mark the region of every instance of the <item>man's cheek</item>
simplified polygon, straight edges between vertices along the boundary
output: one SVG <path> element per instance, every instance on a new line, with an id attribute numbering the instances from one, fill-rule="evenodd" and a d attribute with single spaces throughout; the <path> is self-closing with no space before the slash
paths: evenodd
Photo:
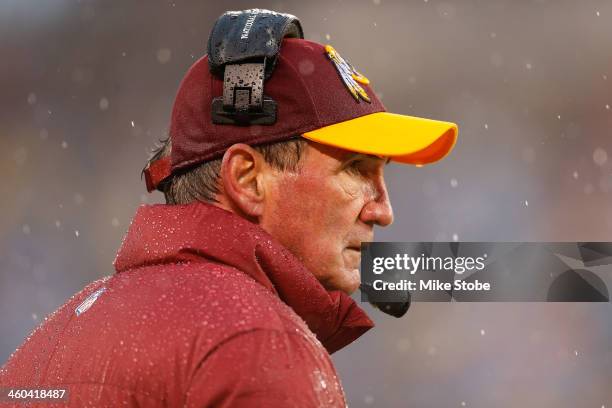
<path id="1" fill-rule="evenodd" d="M 339 177 L 335 182 L 335 189 L 338 193 L 339 199 L 347 204 L 351 203 L 362 202 L 368 195 L 366 191 L 367 189 L 367 184 L 355 176 L 351 175 L 344 175 L 344 177 Z"/>

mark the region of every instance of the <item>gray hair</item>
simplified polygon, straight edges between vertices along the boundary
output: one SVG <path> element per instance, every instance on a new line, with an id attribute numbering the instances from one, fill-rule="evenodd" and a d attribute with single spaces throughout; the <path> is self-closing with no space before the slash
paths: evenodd
<path id="1" fill-rule="evenodd" d="M 216 196 L 219 192 L 220 171 L 222 158 L 201 163 L 185 171 L 172 176 L 162 182 L 157 188 L 164 193 L 166 204 L 187 204 L 195 201 L 212 202 L 217 202 Z M 305 139 L 298 136 L 288 140 L 253 146 L 253 149 L 259 152 L 267 163 L 278 170 L 296 172 L 299 168 L 299 164 L 307 143 Z M 171 149 L 171 139 L 169 137 L 160 141 L 158 145 L 153 149 L 152 155 L 148 162 L 147 167 L 156 160 L 170 155 Z"/>

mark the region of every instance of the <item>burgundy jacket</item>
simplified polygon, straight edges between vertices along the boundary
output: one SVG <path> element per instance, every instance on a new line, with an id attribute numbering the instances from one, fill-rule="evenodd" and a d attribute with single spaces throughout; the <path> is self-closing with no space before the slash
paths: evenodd
<path id="1" fill-rule="evenodd" d="M 92 283 L 47 318 L 12 356 L 0 371 L 0 387 L 63 388 L 68 389 L 68 405 L 75 407 L 263 407 L 342 407 L 346 405 L 344 394 L 329 354 L 347 345 L 374 325 L 350 297 L 339 291 L 328 292 L 294 256 L 259 227 L 229 212 L 207 204 L 197 203 L 183 206 L 155 205 L 139 207 L 115 261 L 116 274 Z M 53 406 L 44 401 L 41 406 Z"/>

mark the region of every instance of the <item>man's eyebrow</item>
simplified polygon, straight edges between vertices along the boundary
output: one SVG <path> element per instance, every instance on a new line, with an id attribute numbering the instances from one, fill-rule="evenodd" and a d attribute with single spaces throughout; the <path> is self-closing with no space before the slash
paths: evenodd
<path id="1" fill-rule="evenodd" d="M 352 153 L 343 160 L 344 161 L 346 162 L 352 160 L 356 158 L 367 158 L 379 160 L 384 160 L 386 165 L 387 164 L 391 161 L 391 157 L 379 156 L 372 154 L 371 154 L 356 152 Z"/>

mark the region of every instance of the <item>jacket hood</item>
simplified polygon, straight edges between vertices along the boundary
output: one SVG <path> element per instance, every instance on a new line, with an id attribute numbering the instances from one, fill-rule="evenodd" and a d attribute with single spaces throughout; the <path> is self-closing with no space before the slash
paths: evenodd
<path id="1" fill-rule="evenodd" d="M 184 262 L 212 261 L 230 266 L 242 271 L 279 297 L 299 315 L 331 354 L 349 344 L 375 325 L 351 297 L 340 291 L 327 291 L 314 276 L 294 255 L 260 227 L 230 212 L 212 205 L 198 202 L 186 205 L 144 205 L 139 208 L 122 243 L 114 263 L 117 273 L 147 265 Z"/>

